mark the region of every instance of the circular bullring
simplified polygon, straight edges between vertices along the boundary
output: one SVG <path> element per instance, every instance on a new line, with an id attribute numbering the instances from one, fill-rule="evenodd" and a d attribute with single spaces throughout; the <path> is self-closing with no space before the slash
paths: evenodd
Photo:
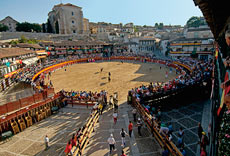
<path id="1" fill-rule="evenodd" d="M 147 85 L 151 82 L 166 82 L 176 77 L 177 75 L 174 69 L 170 74 L 170 68 L 164 65 L 156 63 L 144 63 L 135 61 L 122 63 L 121 61 L 103 62 L 99 62 L 87 63 L 75 64 L 58 70 L 53 73 L 50 79 L 55 89 L 55 93 L 63 89 L 66 91 L 87 91 L 98 92 L 102 90 L 106 90 L 110 96 L 115 92 L 118 92 L 119 98 L 119 103 L 122 103 L 126 101 L 127 93 L 130 89 L 143 85 Z M 109 71 L 111 74 L 111 82 L 108 81 L 108 75 Z M 168 78 L 165 77 L 166 72 L 168 73 Z M 49 82 L 48 77 L 46 80 L 47 84 Z M 103 68 L 102 73 L 100 70 Z"/>

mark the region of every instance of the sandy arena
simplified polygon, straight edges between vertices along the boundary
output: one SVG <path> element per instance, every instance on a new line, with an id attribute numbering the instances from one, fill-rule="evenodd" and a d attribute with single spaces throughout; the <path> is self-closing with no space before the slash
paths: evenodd
<path id="1" fill-rule="evenodd" d="M 54 73 L 52 73 L 51 80 L 54 86 L 56 92 L 62 89 L 69 91 L 73 90 L 76 91 L 89 91 L 98 92 L 102 90 L 106 90 L 110 96 L 113 92 L 118 92 L 119 98 L 119 103 L 124 103 L 127 99 L 127 94 L 130 89 L 134 88 L 143 84 L 146 85 L 150 82 L 163 82 L 168 81 L 176 77 L 175 70 L 170 75 L 169 68 L 165 68 L 163 65 L 148 63 L 132 63 L 110 62 L 101 62 L 99 63 L 90 63 L 76 64 L 72 66 L 68 67 L 66 71 L 63 69 L 59 70 Z M 112 73 L 111 74 L 111 82 L 108 82 L 108 72 Z M 167 79 L 165 76 L 166 71 L 169 73 Z M 100 70 L 102 67 L 104 71 L 100 72 Z M 160 70 L 160 66 L 162 67 Z"/>
<path id="2" fill-rule="evenodd" d="M 118 120 L 117 130 L 113 125 L 111 114 L 104 114 L 100 120 L 100 125 L 97 125 L 96 132 L 92 137 L 93 144 L 98 146 L 93 146 L 90 144 L 86 150 L 86 155 L 99 156 L 101 152 L 106 155 L 108 149 L 106 141 L 101 141 L 97 138 L 103 138 L 106 140 L 110 131 L 119 132 L 121 125 L 126 126 L 123 122 L 127 120 L 128 123 L 128 109 L 125 109 L 124 104 L 127 99 L 127 93 L 130 89 L 143 84 L 147 84 L 150 82 L 164 82 L 176 77 L 175 70 L 170 74 L 166 80 L 165 76 L 166 70 L 169 74 L 169 69 L 161 65 L 161 70 L 159 64 L 141 63 L 131 63 L 111 62 L 100 62 L 96 63 L 90 63 L 76 64 L 66 68 L 58 70 L 52 74 L 51 79 L 56 92 L 62 89 L 70 91 L 70 90 L 81 91 L 95 91 L 106 90 L 109 95 L 117 91 L 119 96 L 119 103 L 124 111 L 119 114 L 123 117 Z M 64 155 L 64 149 L 68 140 L 76 129 L 82 126 L 89 115 L 90 109 L 82 108 L 62 108 L 59 113 L 48 118 L 28 128 L 22 132 L 14 136 L 7 141 L 0 144 L 0 156 L 7 156 L 36 155 L 43 156 L 50 155 L 48 156 Z M 147 148 L 147 150 L 140 150 L 148 145 L 142 145 L 141 142 L 145 142 L 150 138 L 146 136 L 134 142 L 133 140 L 127 141 L 128 144 L 137 144 L 140 152 L 147 152 L 152 155 L 158 149 L 160 149 L 156 143 L 156 148 L 151 151 L 147 151 L 152 148 Z M 50 139 L 50 143 L 51 147 L 45 152 L 44 138 L 46 133 Z M 134 155 L 135 151 L 127 146 L 126 152 L 129 151 L 129 155 Z M 108 72 L 111 72 L 111 82 L 108 82 Z M 101 68 L 103 68 L 103 72 L 99 72 Z M 134 133 L 136 136 L 136 129 L 134 129 Z M 116 138 L 119 144 L 119 138 Z M 100 152 L 98 154 L 94 152 Z"/>

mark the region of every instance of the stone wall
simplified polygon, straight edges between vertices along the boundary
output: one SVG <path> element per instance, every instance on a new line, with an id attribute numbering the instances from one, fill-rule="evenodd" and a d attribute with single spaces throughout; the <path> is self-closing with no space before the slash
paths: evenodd
<path id="1" fill-rule="evenodd" d="M 88 35 L 84 34 L 85 35 L 81 34 L 65 34 L 67 35 L 63 34 L 57 34 L 43 33 L 39 33 L 23 32 L 0 32 L 0 40 L 1 40 L 18 39 L 22 37 L 20 36 L 25 36 L 27 38 L 31 39 L 46 40 L 57 41 L 62 40 L 66 40 L 70 39 L 75 40 L 79 40 L 84 39 L 88 37 Z"/>

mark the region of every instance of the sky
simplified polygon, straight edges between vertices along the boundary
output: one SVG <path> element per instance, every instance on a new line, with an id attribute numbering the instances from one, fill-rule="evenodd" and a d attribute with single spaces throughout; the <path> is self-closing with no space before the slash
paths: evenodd
<path id="1" fill-rule="evenodd" d="M 10 16 L 19 22 L 25 22 L 37 23 L 41 24 L 46 22 L 48 17 L 48 12 L 50 12 L 54 5 L 58 4 L 62 1 L 62 3 L 71 3 L 78 6 L 82 8 L 84 18 L 88 18 L 90 22 L 104 22 L 116 24 L 118 23 L 122 23 L 124 24 L 132 22 L 136 25 L 155 25 L 155 23 L 163 23 L 166 25 L 185 25 L 188 19 L 193 16 L 203 16 L 199 8 L 195 6 L 193 0 L 4 0 L 0 0 L 0 20 L 4 19 L 6 16 Z"/>

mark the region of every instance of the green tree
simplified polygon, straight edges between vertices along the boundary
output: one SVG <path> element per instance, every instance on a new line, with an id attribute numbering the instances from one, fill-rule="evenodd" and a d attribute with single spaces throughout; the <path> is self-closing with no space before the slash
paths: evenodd
<path id="1" fill-rule="evenodd" d="M 138 32 L 139 30 L 135 25 L 134 28 L 134 32 Z"/>
<path id="2" fill-rule="evenodd" d="M 23 34 L 19 40 L 19 43 L 26 43 L 27 41 L 27 39 Z"/>
<path id="3" fill-rule="evenodd" d="M 159 23 L 155 23 L 155 26 L 157 29 L 159 25 L 157 24 Z"/>
<path id="4" fill-rule="evenodd" d="M 199 27 L 201 25 L 205 25 L 205 21 L 201 19 L 201 17 L 194 16 L 192 17 L 188 20 L 186 24 L 187 24 L 188 27 Z"/>
<path id="5" fill-rule="evenodd" d="M 163 29 L 164 26 L 163 23 L 159 23 L 158 29 Z"/>
<path id="6" fill-rule="evenodd" d="M 29 32 L 33 32 L 33 31 L 37 32 L 41 32 L 41 30 L 42 30 L 40 25 L 38 24 L 32 23 L 25 22 L 21 23 L 17 23 L 16 28 L 17 31 Z"/>
<path id="7" fill-rule="evenodd" d="M 42 25 L 42 32 L 45 33 L 47 32 L 46 28 L 46 24 L 44 22 Z"/>
<path id="8" fill-rule="evenodd" d="M 9 30 L 8 26 L 1 24 L 0 25 L 0 32 L 6 31 Z"/>

